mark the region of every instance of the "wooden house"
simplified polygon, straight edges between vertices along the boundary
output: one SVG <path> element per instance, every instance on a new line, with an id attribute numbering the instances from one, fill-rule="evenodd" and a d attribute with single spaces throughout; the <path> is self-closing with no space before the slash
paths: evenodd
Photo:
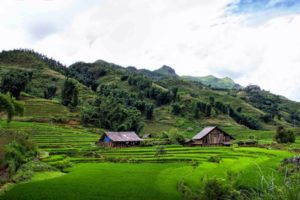
<path id="1" fill-rule="evenodd" d="M 139 145 L 141 141 L 144 141 L 134 132 L 105 132 L 100 139 L 99 138 L 98 144 L 108 147 L 123 147 L 134 146 Z"/>
<path id="2" fill-rule="evenodd" d="M 189 144 L 193 146 L 208 146 L 212 145 L 217 146 L 230 146 L 231 144 L 231 142 L 234 138 L 230 135 L 216 126 L 212 127 L 207 127 L 205 128 L 199 133 L 193 137 L 191 142 Z"/>

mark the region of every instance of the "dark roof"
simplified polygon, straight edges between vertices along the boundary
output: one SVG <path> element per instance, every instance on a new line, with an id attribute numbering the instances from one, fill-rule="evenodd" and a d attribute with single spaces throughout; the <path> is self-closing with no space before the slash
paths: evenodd
<path id="1" fill-rule="evenodd" d="M 227 135 L 231 137 L 233 140 L 234 138 L 232 136 L 227 133 L 216 126 L 212 126 L 210 127 L 206 127 L 199 133 L 192 138 L 194 140 L 199 140 L 203 138 L 215 129 L 217 128 L 218 129 L 223 132 Z"/>
<path id="2" fill-rule="evenodd" d="M 117 142 L 129 142 L 138 141 L 142 141 L 142 139 L 134 132 L 105 132 L 105 135 L 109 137 L 112 141 Z"/>

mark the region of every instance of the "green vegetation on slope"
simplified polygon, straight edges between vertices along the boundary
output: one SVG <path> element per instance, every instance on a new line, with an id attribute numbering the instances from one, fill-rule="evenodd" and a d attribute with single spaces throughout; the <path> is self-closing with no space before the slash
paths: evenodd
<path id="1" fill-rule="evenodd" d="M 237 84 L 231 79 L 227 77 L 225 78 L 217 78 L 211 75 L 207 76 L 201 77 L 185 76 L 181 77 L 186 80 L 192 81 L 199 82 L 206 86 L 208 86 L 212 88 L 219 89 L 237 89 L 241 87 Z"/>

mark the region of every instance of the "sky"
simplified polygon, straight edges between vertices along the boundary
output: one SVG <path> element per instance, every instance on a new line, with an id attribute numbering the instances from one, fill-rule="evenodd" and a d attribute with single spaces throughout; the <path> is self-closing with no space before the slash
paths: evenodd
<path id="1" fill-rule="evenodd" d="M 7 50 L 18 48 L 29 48 L 52 57 L 66 65 L 79 61 L 92 62 L 101 59 L 124 66 L 131 66 L 153 70 L 165 65 L 173 67 L 178 74 L 198 76 L 213 75 L 220 77 L 229 77 L 241 85 L 258 84 L 264 89 L 300 102 L 300 0 L 154 0 L 32 0 L 0 0 L 0 50 Z"/>

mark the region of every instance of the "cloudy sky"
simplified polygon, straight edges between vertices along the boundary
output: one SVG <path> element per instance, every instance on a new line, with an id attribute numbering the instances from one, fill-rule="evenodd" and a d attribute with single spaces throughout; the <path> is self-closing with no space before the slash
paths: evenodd
<path id="1" fill-rule="evenodd" d="M 67 65 L 77 61 L 84 61 L 91 62 L 101 59 L 125 66 L 134 66 L 138 68 L 156 69 L 163 65 L 173 66 L 179 75 L 187 75 L 202 76 L 212 74 L 219 77 L 230 77 L 242 85 L 258 84 L 263 88 L 272 92 L 300 101 L 300 0 L 136 0 L 14 0 L 0 0 L 0 48 L 6 50 L 17 48 L 30 48 L 45 54 L 58 60 Z"/>

